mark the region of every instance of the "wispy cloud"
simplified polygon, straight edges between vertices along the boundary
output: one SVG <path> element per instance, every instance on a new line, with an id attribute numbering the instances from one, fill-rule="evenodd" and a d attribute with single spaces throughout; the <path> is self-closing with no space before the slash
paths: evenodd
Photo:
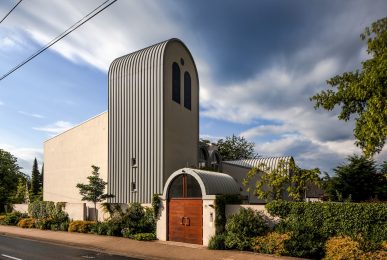
<path id="1" fill-rule="evenodd" d="M 39 131 L 47 132 L 55 135 L 63 132 L 75 126 L 74 124 L 66 121 L 57 121 L 55 123 L 40 127 L 35 127 L 32 129 Z"/>
<path id="2" fill-rule="evenodd" d="M 39 119 L 44 118 L 44 116 L 39 114 L 34 113 L 30 113 L 23 111 L 19 111 L 17 112 L 23 115 L 30 116 L 28 117 L 41 118 Z"/>

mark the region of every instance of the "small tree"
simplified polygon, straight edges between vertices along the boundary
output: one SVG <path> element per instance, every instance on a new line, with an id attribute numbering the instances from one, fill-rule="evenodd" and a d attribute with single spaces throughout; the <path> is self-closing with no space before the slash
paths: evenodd
<path id="1" fill-rule="evenodd" d="M 226 137 L 226 139 L 225 140 L 221 139 L 217 142 L 218 150 L 221 156 L 223 161 L 232 160 L 249 159 L 254 158 L 255 155 L 254 150 L 254 144 L 253 142 L 249 142 L 243 137 L 233 135 L 230 137 Z"/>
<path id="2" fill-rule="evenodd" d="M 243 182 L 246 187 L 253 178 L 260 174 L 259 179 L 255 182 L 254 193 L 258 198 L 266 200 L 276 200 L 281 199 L 285 191 L 287 191 L 290 198 L 296 201 L 302 201 L 305 197 L 308 184 L 313 183 L 319 186 L 320 180 L 319 176 L 320 170 L 316 168 L 310 170 L 302 169 L 296 165 L 293 160 L 287 162 L 283 160 L 280 160 L 276 168 L 271 169 L 262 163 L 260 166 L 251 168 Z M 250 190 L 249 186 L 248 190 Z"/>
<path id="3" fill-rule="evenodd" d="M 92 165 L 92 175 L 87 177 L 88 181 L 89 179 L 89 184 L 83 184 L 79 183 L 75 186 L 80 189 L 80 193 L 82 197 L 82 201 L 88 201 L 93 202 L 94 205 L 95 219 L 97 222 L 97 210 L 96 206 L 97 202 L 101 202 L 106 199 L 110 198 L 115 196 L 111 194 L 105 194 L 104 191 L 107 184 L 103 179 L 99 177 L 99 170 L 100 168 L 94 165 Z"/>
<path id="4" fill-rule="evenodd" d="M 17 189 L 15 195 L 13 199 L 13 203 L 25 203 L 29 200 L 27 192 L 27 179 L 21 176 L 18 180 Z"/>

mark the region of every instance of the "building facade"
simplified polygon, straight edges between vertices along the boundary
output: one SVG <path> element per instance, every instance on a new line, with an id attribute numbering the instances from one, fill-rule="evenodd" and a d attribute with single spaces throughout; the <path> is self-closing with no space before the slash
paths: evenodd
<path id="1" fill-rule="evenodd" d="M 153 193 L 161 194 L 163 190 L 163 185 L 170 175 L 178 169 L 185 167 L 196 167 L 198 163 L 198 156 L 197 149 L 199 134 L 199 81 L 196 66 L 191 54 L 187 47 L 179 39 L 172 39 L 113 60 L 109 70 L 109 98 L 108 121 L 109 128 L 108 147 L 108 192 L 115 195 L 109 202 L 120 203 L 137 202 L 150 203 Z"/>

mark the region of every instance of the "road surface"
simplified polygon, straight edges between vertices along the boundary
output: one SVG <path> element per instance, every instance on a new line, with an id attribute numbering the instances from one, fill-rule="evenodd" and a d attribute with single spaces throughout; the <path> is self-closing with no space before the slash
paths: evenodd
<path id="1" fill-rule="evenodd" d="M 11 260 L 43 260 L 48 259 L 52 260 L 71 259 L 105 259 L 110 260 L 137 259 L 139 258 L 133 258 L 116 255 L 75 247 L 55 244 L 33 240 L 0 235 L 0 260 Z"/>

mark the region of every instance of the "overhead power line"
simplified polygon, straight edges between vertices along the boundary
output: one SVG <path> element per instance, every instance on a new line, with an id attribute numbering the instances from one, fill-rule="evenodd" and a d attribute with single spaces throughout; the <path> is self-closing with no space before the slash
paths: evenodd
<path id="1" fill-rule="evenodd" d="M 11 74 L 30 61 L 40 54 L 65 37 L 75 30 L 94 17 L 104 10 L 117 1 L 118 0 L 112 0 L 114 1 L 107 0 L 100 5 L 81 19 L 70 27 L 68 29 L 52 40 L 45 46 L 15 67 L 8 72 L 2 76 L 1 75 L 0 81 L 2 80 Z"/>
<path id="2" fill-rule="evenodd" d="M 23 1 L 21 0 L 8 12 L 0 22 L 0 25 L 11 13 L 11 12 Z"/>

